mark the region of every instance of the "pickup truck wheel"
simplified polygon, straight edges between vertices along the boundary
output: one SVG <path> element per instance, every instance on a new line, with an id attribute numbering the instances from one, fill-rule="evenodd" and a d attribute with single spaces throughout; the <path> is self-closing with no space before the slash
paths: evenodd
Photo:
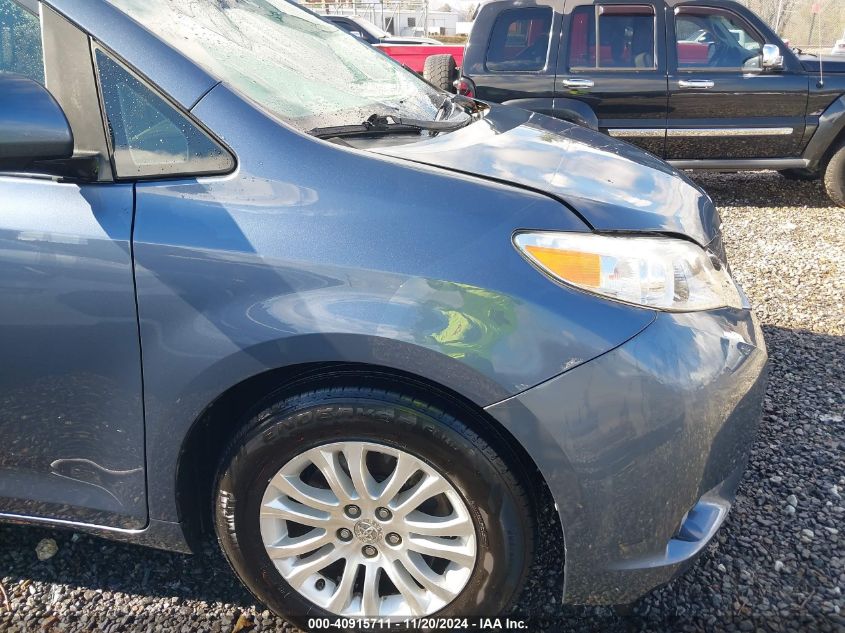
<path id="1" fill-rule="evenodd" d="M 450 92 L 454 92 L 455 88 L 453 84 L 454 80 L 457 79 L 457 68 L 455 60 L 450 54 L 442 54 L 440 55 L 432 55 L 425 60 L 423 73 L 423 77 L 432 84 L 443 91 Z"/>
<path id="2" fill-rule="evenodd" d="M 845 207 L 845 140 L 838 145 L 827 165 L 824 174 L 824 183 L 828 195 L 835 204 L 841 207 Z"/>
<path id="3" fill-rule="evenodd" d="M 819 172 L 807 169 L 799 168 L 794 169 L 789 169 L 778 171 L 785 178 L 789 180 L 806 181 L 818 180 L 821 176 Z"/>

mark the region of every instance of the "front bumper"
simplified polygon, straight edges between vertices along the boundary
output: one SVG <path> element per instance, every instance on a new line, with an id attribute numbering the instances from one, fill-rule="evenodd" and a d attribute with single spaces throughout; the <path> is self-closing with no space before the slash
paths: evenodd
<path id="1" fill-rule="evenodd" d="M 748 310 L 726 309 L 707 313 L 671 314 L 662 312 L 649 327 L 620 347 L 523 393 L 487 408 L 488 412 L 503 423 L 530 452 L 545 477 L 560 513 L 566 550 L 564 601 L 571 603 L 626 604 L 670 580 L 694 559 L 721 526 L 732 501 L 755 437 L 765 392 L 767 356 L 760 328 Z"/>

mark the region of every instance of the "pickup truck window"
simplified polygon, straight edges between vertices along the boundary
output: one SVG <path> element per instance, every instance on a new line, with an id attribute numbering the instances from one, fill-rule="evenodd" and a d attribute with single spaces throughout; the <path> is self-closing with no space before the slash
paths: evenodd
<path id="1" fill-rule="evenodd" d="M 43 52 L 39 17 L 12 0 L 0 0 L 0 72 L 9 72 L 23 75 L 40 83 L 45 84 Z"/>
<path id="2" fill-rule="evenodd" d="M 702 7 L 682 7 L 677 10 L 675 19 L 678 65 L 679 69 L 690 70 L 700 69 L 745 70 L 761 69 L 761 54 L 764 41 L 741 17 L 726 9 Z"/>
<path id="3" fill-rule="evenodd" d="M 651 5 L 597 5 L 578 7 L 572 14 L 569 41 L 569 68 L 649 70 L 656 68 L 655 12 Z"/>
<path id="4" fill-rule="evenodd" d="M 549 7 L 532 7 L 505 11 L 498 16 L 492 30 L 486 57 L 486 68 L 491 71 L 538 71 L 546 67 L 553 13 Z"/>

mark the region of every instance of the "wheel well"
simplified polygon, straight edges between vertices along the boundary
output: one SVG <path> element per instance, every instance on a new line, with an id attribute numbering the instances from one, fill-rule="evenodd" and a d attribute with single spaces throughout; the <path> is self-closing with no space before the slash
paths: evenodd
<path id="1" fill-rule="evenodd" d="M 432 381 L 398 370 L 364 364 L 333 363 L 299 365 L 270 371 L 250 378 L 230 388 L 209 405 L 193 425 L 182 446 L 178 463 L 176 489 L 178 515 L 189 543 L 195 551 L 213 534 L 212 513 L 213 488 L 220 456 L 238 429 L 274 400 L 323 386 L 354 385 L 389 389 L 422 399 L 457 417 L 485 438 L 503 459 L 511 466 L 530 495 L 535 515 L 541 507 L 552 507 L 554 503 L 544 477 L 529 454 L 507 429 L 480 407 L 454 391 Z M 559 536 L 563 536 L 558 517 Z"/>
<path id="2" fill-rule="evenodd" d="M 822 159 L 819 164 L 822 170 L 826 169 L 827 165 L 837 150 L 845 141 L 845 128 L 843 128 L 829 145 L 825 151 Z"/>

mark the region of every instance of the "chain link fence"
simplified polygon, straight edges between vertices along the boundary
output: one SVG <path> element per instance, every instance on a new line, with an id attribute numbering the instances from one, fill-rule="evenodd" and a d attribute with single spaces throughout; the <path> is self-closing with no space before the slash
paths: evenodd
<path id="1" fill-rule="evenodd" d="M 773 28 L 776 32 L 793 46 L 801 49 L 806 52 L 828 54 L 837 40 L 845 37 L 845 0 L 738 0 L 744 5 L 756 13 Z"/>

